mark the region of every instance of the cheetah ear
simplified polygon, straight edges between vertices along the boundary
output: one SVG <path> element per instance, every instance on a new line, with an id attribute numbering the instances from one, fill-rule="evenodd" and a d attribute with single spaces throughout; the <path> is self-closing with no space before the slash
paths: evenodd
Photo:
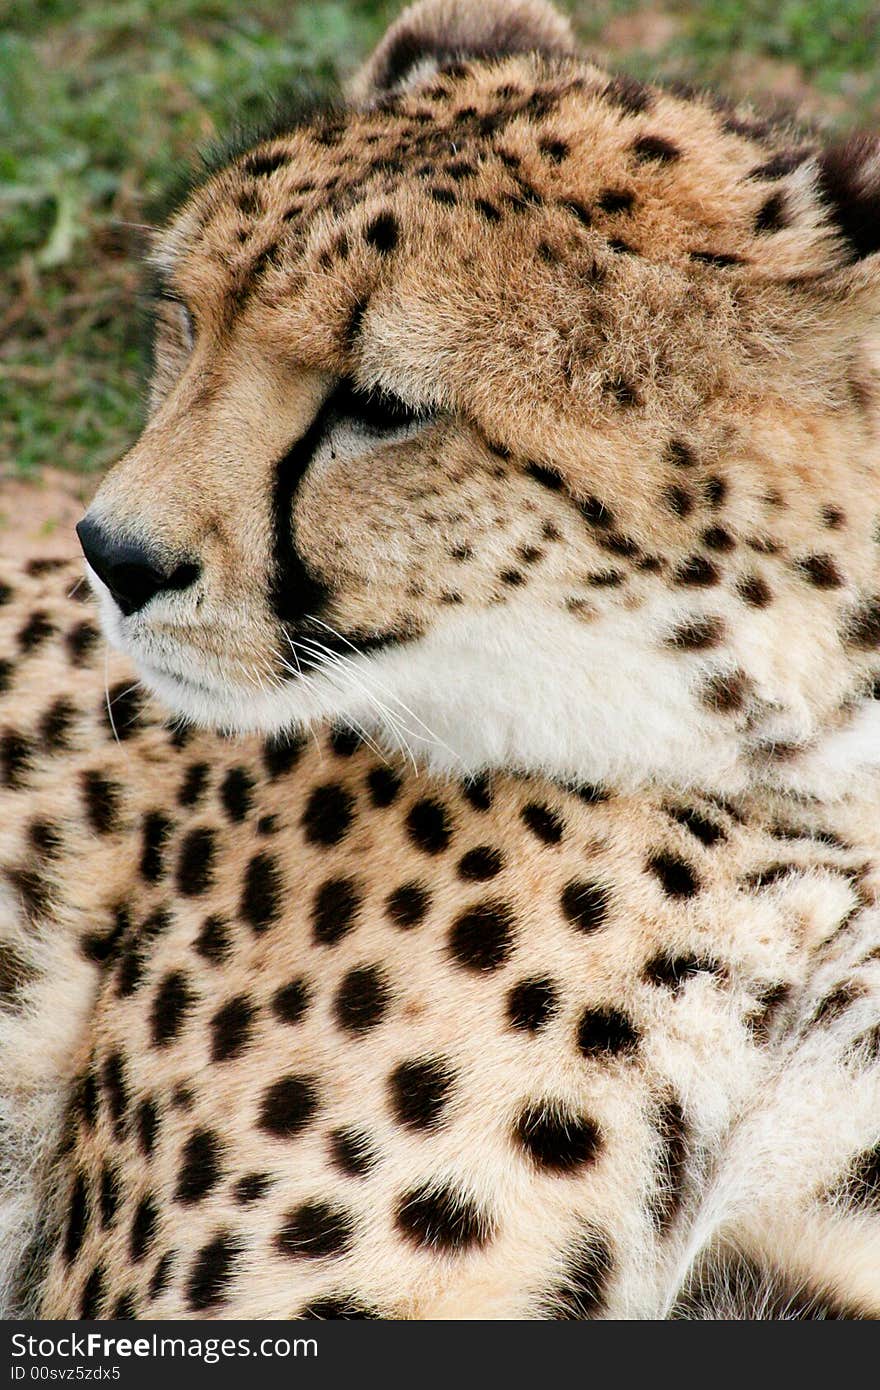
<path id="1" fill-rule="evenodd" d="M 823 200 L 829 208 L 832 222 L 837 226 L 848 246 L 853 259 L 860 260 L 880 250 L 880 135 L 858 134 L 841 143 L 832 146 L 819 156 L 819 187 Z"/>
<path id="2" fill-rule="evenodd" d="M 352 84 L 351 93 L 356 100 L 374 99 L 400 87 L 416 74 L 428 76 L 439 66 L 453 60 L 501 57 L 517 53 L 539 52 L 546 55 L 560 55 L 577 51 L 569 21 L 545 0 L 420 0 L 401 13 Z"/>

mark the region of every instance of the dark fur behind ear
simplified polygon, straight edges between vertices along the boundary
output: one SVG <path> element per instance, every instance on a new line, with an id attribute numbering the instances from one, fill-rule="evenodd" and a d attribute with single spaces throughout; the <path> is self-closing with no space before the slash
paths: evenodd
<path id="1" fill-rule="evenodd" d="M 829 204 L 833 219 L 846 239 L 856 259 L 860 259 L 880 250 L 880 136 L 860 134 L 830 148 L 819 157 L 819 187 L 824 200 Z"/>
<path id="2" fill-rule="evenodd" d="M 457 59 L 502 57 L 514 53 L 537 51 L 549 55 L 558 55 L 575 51 L 575 44 L 568 21 L 544 0 L 422 0 L 406 9 L 391 27 L 356 80 L 353 94 L 362 98 L 384 94 L 401 84 L 421 62 L 433 59 L 437 66 Z"/>

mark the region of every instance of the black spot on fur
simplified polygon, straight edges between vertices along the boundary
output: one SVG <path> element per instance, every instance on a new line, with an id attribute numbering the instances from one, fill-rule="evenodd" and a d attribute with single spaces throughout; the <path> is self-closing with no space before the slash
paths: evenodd
<path id="1" fill-rule="evenodd" d="M 263 762 L 270 780 L 274 781 L 292 771 L 299 761 L 304 745 L 303 738 L 281 736 L 267 740 L 263 750 Z"/>
<path id="2" fill-rule="evenodd" d="M 607 213 L 615 213 L 623 211 L 628 211 L 633 207 L 634 197 L 632 191 L 619 189 L 606 189 L 600 192 L 598 199 L 598 205 L 601 210 Z"/>
<path id="3" fill-rule="evenodd" d="M 320 1258 L 343 1254 L 351 1245 L 354 1232 L 354 1220 L 344 1208 L 321 1201 L 313 1201 L 304 1204 L 287 1214 L 284 1224 L 275 1239 L 276 1248 L 284 1255 L 294 1258 Z"/>
<path id="4" fill-rule="evenodd" d="M 101 1171 L 99 1190 L 99 1205 L 101 1224 L 105 1229 L 113 1224 L 119 1206 L 121 1193 L 119 1176 L 118 1171 L 105 1162 Z"/>
<path id="5" fill-rule="evenodd" d="M 99 1311 L 103 1301 L 104 1293 L 104 1274 L 101 1266 L 96 1266 L 89 1275 L 84 1286 L 80 1306 L 80 1317 L 84 1320 L 93 1320 L 99 1317 Z"/>
<path id="6" fill-rule="evenodd" d="M 568 883 L 561 894 L 560 903 L 564 917 L 581 932 L 589 933 L 604 925 L 607 917 L 609 902 L 609 890 L 597 882 L 577 880 Z"/>
<path id="7" fill-rule="evenodd" d="M 177 1254 L 172 1250 L 164 1253 L 158 1262 L 149 1283 L 149 1291 L 151 1298 L 158 1298 L 165 1290 L 169 1284 L 172 1268 Z"/>
<path id="8" fill-rule="evenodd" d="M 266 1173 L 255 1173 L 247 1174 L 236 1182 L 233 1190 L 234 1200 L 240 1205 L 250 1205 L 261 1199 L 267 1193 L 273 1180 Z"/>
<path id="9" fill-rule="evenodd" d="M 550 1172 L 569 1173 L 594 1161 L 601 1144 L 600 1132 L 594 1121 L 586 1116 L 565 1112 L 549 1101 L 527 1106 L 516 1119 L 513 1137 L 539 1168 Z"/>
<path id="10" fill-rule="evenodd" d="M 137 1320 L 137 1306 L 134 1294 L 130 1291 L 121 1295 L 115 1302 L 111 1315 L 112 1319 L 118 1321 Z"/>
<path id="11" fill-rule="evenodd" d="M 528 1032 L 536 1032 L 543 1028 L 556 1012 L 558 1007 L 556 990 L 551 981 L 547 979 L 530 979 L 522 981 L 511 989 L 507 997 L 507 1017 L 513 1027 Z"/>
<path id="12" fill-rule="evenodd" d="M 502 215 L 496 206 L 489 201 L 483 198 L 476 198 L 474 201 L 474 207 L 490 224 L 498 224 L 502 219 Z"/>
<path id="13" fill-rule="evenodd" d="M 42 717 L 39 724 L 39 732 L 46 751 L 52 752 L 70 748 L 70 738 L 76 718 L 76 710 L 72 702 L 65 697 L 60 697 L 54 700 Z"/>
<path id="14" fill-rule="evenodd" d="M 243 822 L 251 808 L 253 798 L 254 780 L 244 767 L 234 767 L 227 772 L 220 789 L 220 798 L 226 814 L 233 823 Z"/>
<path id="15" fill-rule="evenodd" d="M 367 1135 L 355 1129 L 338 1129 L 329 1134 L 329 1147 L 332 1160 L 338 1169 L 348 1176 L 355 1177 L 365 1177 L 376 1165 L 379 1159 Z"/>
<path id="16" fill-rule="evenodd" d="M 194 944 L 196 950 L 204 958 L 214 964 L 220 964 L 229 954 L 233 946 L 228 923 L 218 915 L 212 914 L 205 919 L 201 931 Z"/>
<path id="17" fill-rule="evenodd" d="M 208 827 L 200 826 L 188 832 L 184 837 L 181 844 L 176 869 L 176 883 L 179 891 L 185 896 L 191 897 L 203 895 L 212 885 L 214 877 L 213 869 L 216 850 L 216 833 Z"/>
<path id="18" fill-rule="evenodd" d="M 492 800 L 491 783 L 487 774 L 483 774 L 462 783 L 462 794 L 473 809 L 483 812 L 491 810 Z"/>
<path id="19" fill-rule="evenodd" d="M 273 857 L 262 851 L 248 861 L 239 909 L 241 915 L 256 933 L 264 932 L 278 919 L 281 910 L 282 882 L 280 872 Z"/>
<path id="20" fill-rule="evenodd" d="M 123 1136 L 128 1104 L 128 1089 L 123 1058 L 117 1050 L 107 1056 L 101 1069 L 101 1083 L 117 1138 Z"/>
<path id="21" fill-rule="evenodd" d="M 500 850 L 485 845 L 476 847 L 463 855 L 458 865 L 458 873 L 460 877 L 468 881 L 483 882 L 495 877 L 504 867 L 504 857 Z"/>
<path id="22" fill-rule="evenodd" d="M 440 1059 L 429 1058 L 401 1063 L 390 1076 L 388 1082 L 391 1106 L 397 1120 L 405 1126 L 414 1130 L 428 1130 L 436 1128 L 446 1104 L 454 1079 L 454 1074 L 447 1064 Z"/>
<path id="23" fill-rule="evenodd" d="M 635 78 L 626 73 L 612 78 L 605 87 L 602 94 L 604 98 L 628 114 L 634 115 L 641 114 L 651 109 L 654 99 L 651 90 Z"/>
<path id="24" fill-rule="evenodd" d="M 99 641 L 99 631 L 93 622 L 84 620 L 72 627 L 66 635 L 65 642 L 72 664 L 78 667 L 84 665 L 88 657 Z"/>
<path id="25" fill-rule="evenodd" d="M 468 1193 L 450 1185 L 424 1185 L 404 1194 L 397 1205 L 396 1228 L 412 1243 L 420 1248 L 455 1254 L 484 1246 L 494 1233 L 494 1223 L 488 1212 Z"/>
<path id="26" fill-rule="evenodd" d="M 817 554 L 801 558 L 795 561 L 795 566 L 809 583 L 818 589 L 832 589 L 842 587 L 844 580 L 833 557 L 826 554 Z"/>
<path id="27" fill-rule="evenodd" d="M 340 1295 L 323 1298 L 306 1306 L 296 1315 L 300 1320 L 378 1320 L 382 1316 L 376 1309 L 361 1302 L 352 1295 L 340 1294 Z"/>
<path id="28" fill-rule="evenodd" d="M 11 790 L 20 790 L 25 784 L 26 776 L 32 766 L 33 747 L 29 739 L 16 731 L 6 728 L 0 736 L 0 771 L 2 775 L 3 784 Z"/>
<path id="29" fill-rule="evenodd" d="M 728 483 L 722 476 L 712 475 L 705 480 L 704 487 L 704 495 L 708 504 L 714 509 L 720 507 L 726 499 L 728 491 Z"/>
<path id="30" fill-rule="evenodd" d="M 749 174 L 749 179 L 761 181 L 772 181 L 783 177 L 792 172 L 802 164 L 810 157 L 810 151 L 805 149 L 796 149 L 778 153 L 765 162 L 752 169 Z"/>
<path id="31" fill-rule="evenodd" d="M 852 1163 L 843 1181 L 836 1189 L 834 1195 L 843 1199 L 847 1205 L 861 1211 L 880 1214 L 880 1142 L 871 1148 L 861 1153 Z"/>
<path id="32" fill-rule="evenodd" d="M 342 725 L 335 725 L 330 732 L 329 741 L 334 753 L 340 757 L 347 758 L 353 756 L 363 745 L 363 739 L 356 729 Z"/>
<path id="33" fill-rule="evenodd" d="M 649 857 L 646 868 L 657 877 L 666 893 L 673 898 L 685 899 L 693 896 L 700 891 L 700 883 L 695 871 L 685 860 L 669 852 L 662 852 Z"/>
<path id="34" fill-rule="evenodd" d="M 157 1107 L 155 1102 L 150 1096 L 138 1103 L 134 1116 L 134 1126 L 138 1145 L 144 1157 L 148 1158 L 153 1154 L 159 1127 L 159 1116 Z"/>
<path id="35" fill-rule="evenodd" d="M 443 804 L 433 799 L 425 798 L 416 802 L 411 808 L 406 819 L 406 825 L 409 836 L 416 845 L 426 853 L 433 855 L 439 854 L 448 846 L 451 836 L 451 825 L 447 811 Z"/>
<path id="36" fill-rule="evenodd" d="M 741 599 L 751 607 L 760 608 L 766 607 L 772 601 L 772 592 L 767 584 L 761 577 L 754 575 L 748 575 L 739 580 L 736 587 L 737 592 Z"/>
<path id="37" fill-rule="evenodd" d="M 383 212 L 372 219 L 365 228 L 364 235 L 366 242 L 381 254 L 386 255 L 393 251 L 397 245 L 399 234 L 399 226 L 396 218 L 391 212 Z"/>
<path id="38" fill-rule="evenodd" d="M 652 1215 L 661 1234 L 665 1234 L 669 1230 L 682 1206 L 689 1151 L 689 1129 L 680 1102 L 675 1098 L 663 1104 L 658 1118 L 657 1129 L 662 1145 L 656 1180 L 656 1188 L 650 1204 Z"/>
<path id="39" fill-rule="evenodd" d="M 221 1176 L 221 1148 L 217 1135 L 209 1129 L 198 1129 L 189 1136 L 183 1148 L 175 1193 L 175 1199 L 187 1205 L 200 1201 L 215 1187 Z"/>
<path id="40" fill-rule="evenodd" d="M 668 814 L 704 844 L 708 847 L 727 838 L 725 830 L 719 825 L 691 807 L 669 808 Z"/>
<path id="41" fill-rule="evenodd" d="M 513 919 L 509 908 L 501 902 L 489 901 L 474 906 L 458 916 L 449 934 L 448 949 L 454 960 L 464 968 L 475 971 L 493 971 L 509 958 L 513 945 Z"/>
<path id="42" fill-rule="evenodd" d="M 526 464 L 525 472 L 535 481 L 552 491 L 557 491 L 562 488 L 563 480 L 558 472 L 533 462 Z"/>
<path id="43" fill-rule="evenodd" d="M 672 512 L 681 517 L 687 517 L 693 509 L 694 503 L 693 495 L 687 489 L 677 485 L 672 485 L 663 490 L 663 499 L 665 503 Z"/>
<path id="44" fill-rule="evenodd" d="M 392 804 L 399 793 L 401 782 L 399 774 L 389 767 L 382 766 L 371 770 L 367 778 L 367 789 L 372 804 L 377 808 L 384 808 Z"/>
<path id="45" fill-rule="evenodd" d="M 880 596 L 872 596 L 861 604 L 850 616 L 844 628 L 843 638 L 847 644 L 861 650 L 870 650 L 880 645 Z"/>
<path id="46" fill-rule="evenodd" d="M 417 883 L 408 883 L 394 890 L 386 900 L 386 912 L 395 925 L 403 929 L 408 929 L 418 925 L 423 919 L 430 907 L 430 895 L 424 887 Z"/>
<path id="47" fill-rule="evenodd" d="M 664 452 L 664 456 L 673 464 L 678 467 L 693 467 L 697 461 L 695 454 L 689 446 L 681 440 L 674 439 L 669 442 Z"/>
<path id="48" fill-rule="evenodd" d="M 361 902 L 361 895 L 353 879 L 347 878 L 333 878 L 322 884 L 316 892 L 312 912 L 313 936 L 315 941 L 323 945 L 334 945 L 352 930 L 355 925 Z"/>
<path id="49" fill-rule="evenodd" d="M 211 1044 L 211 1055 L 214 1062 L 226 1061 L 240 1056 L 250 1042 L 256 1011 L 253 1005 L 246 995 L 239 995 L 229 1000 L 216 1011 L 210 1022 Z"/>
<path id="50" fill-rule="evenodd" d="M 696 618 L 673 629 L 665 644 L 680 651 L 702 651 L 717 646 L 724 636 L 724 625 L 721 619 L 716 617 Z"/>
<path id="51" fill-rule="evenodd" d="M 719 526 L 713 526 L 703 531 L 701 535 L 702 542 L 708 549 L 727 554 L 735 548 L 736 542 L 727 530 Z"/>
<path id="52" fill-rule="evenodd" d="M 22 653 L 30 653 L 45 642 L 55 631 L 54 625 L 44 611 L 38 610 L 31 613 L 27 621 L 18 632 L 18 641 Z"/>
<path id="53" fill-rule="evenodd" d="M 279 169 L 287 166 L 290 162 L 291 156 L 285 149 L 277 149 L 273 151 L 257 151 L 247 156 L 242 162 L 242 168 L 244 172 L 254 177 L 267 177 Z"/>
<path id="54" fill-rule="evenodd" d="M 711 587 L 719 582 L 720 576 L 716 566 L 703 555 L 693 555 L 677 567 L 673 575 L 673 579 L 676 584 L 689 587 Z"/>
<path id="55" fill-rule="evenodd" d="M 718 974 L 718 963 L 709 958 L 692 955 L 676 955 L 665 952 L 657 955 L 647 962 L 643 970 L 643 977 L 650 984 L 670 989 L 674 993 L 678 993 L 689 980 L 698 974 L 703 973 Z"/>
<path id="56" fill-rule="evenodd" d="M 742 258 L 736 254 L 706 251 L 693 251 L 689 253 L 692 261 L 712 266 L 716 268 L 725 268 L 742 263 Z"/>
<path id="57" fill-rule="evenodd" d="M 163 1047 L 176 1039 L 187 1015 L 195 1002 L 195 998 L 183 971 L 175 970 L 165 975 L 154 997 L 150 1017 L 151 1038 L 154 1046 Z"/>
<path id="58" fill-rule="evenodd" d="M 754 223 L 755 232 L 759 234 L 773 233 L 784 229 L 791 224 L 785 195 L 781 193 L 774 193 L 767 198 L 758 210 L 755 216 Z"/>
<path id="59" fill-rule="evenodd" d="M 681 158 L 681 149 L 671 141 L 661 136 L 649 134 L 640 136 L 633 142 L 631 148 L 637 159 L 642 162 L 673 163 Z"/>
<path id="60" fill-rule="evenodd" d="M 206 789 L 210 771 L 207 763 L 197 762 L 190 765 L 185 771 L 184 778 L 178 793 L 178 803 L 184 807 L 191 808 L 198 804 Z"/>
<path id="61" fill-rule="evenodd" d="M 121 741 L 128 739 L 142 726 L 143 720 L 144 697 L 139 688 L 127 681 L 116 684 L 109 689 L 106 702 L 102 706 L 102 712 L 106 720 L 110 736 Z"/>
<path id="62" fill-rule="evenodd" d="M 145 814 L 143 821 L 140 867 L 141 876 L 147 883 L 154 884 L 160 881 L 164 873 L 164 851 L 173 828 L 172 822 L 160 811 L 156 810 Z"/>
<path id="63" fill-rule="evenodd" d="M 564 824 L 560 816 L 548 807 L 535 802 L 531 802 L 522 807 L 520 815 L 525 825 L 537 838 L 547 844 L 558 844 L 563 838 Z"/>
<path id="64" fill-rule="evenodd" d="M 570 1256 L 560 1283 L 542 1297 L 539 1312 L 542 1317 L 558 1320 L 585 1320 L 597 1317 L 605 1308 L 608 1284 L 613 1270 L 613 1263 L 610 1244 L 605 1237 L 590 1229 Z"/>
<path id="65" fill-rule="evenodd" d="M 289 1025 L 295 1025 L 304 1017 L 310 1001 L 310 991 L 304 979 L 295 979 L 277 989 L 272 998 L 271 1005 L 273 1013 L 278 1020 Z"/>
<path id="66" fill-rule="evenodd" d="M 68 1206 L 63 1248 L 63 1252 L 66 1263 L 70 1265 L 78 1255 L 91 1217 L 91 1205 L 85 1178 L 80 1172 L 75 1177 Z"/>
<path id="67" fill-rule="evenodd" d="M 263 1130 L 276 1137 L 286 1139 L 295 1137 L 308 1127 L 318 1108 L 318 1092 L 313 1080 L 307 1076 L 285 1076 L 271 1085 L 265 1093 L 261 1103 L 258 1124 Z"/>
<path id="68" fill-rule="evenodd" d="M 151 1247 L 155 1238 L 158 1221 L 158 1212 L 152 1195 L 146 1194 L 139 1202 L 135 1210 L 129 1234 L 129 1256 L 136 1263 L 140 1263 Z"/>
<path id="69" fill-rule="evenodd" d="M 186 1286 L 187 1305 L 193 1312 L 204 1312 L 223 1303 L 234 1276 L 236 1262 L 241 1250 L 240 1244 L 226 1231 L 216 1236 L 198 1252 L 191 1267 Z"/>
<path id="70" fill-rule="evenodd" d="M 95 770 L 86 770 L 81 775 L 81 782 L 86 818 L 90 828 L 100 835 L 111 834 L 119 828 L 119 806 L 121 798 L 121 789 L 117 784 L 107 779 Z"/>
<path id="71" fill-rule="evenodd" d="M 625 377 L 615 376 L 604 381 L 602 385 L 603 391 L 614 399 L 618 405 L 625 407 L 639 404 L 639 397 L 635 388 Z"/>
<path id="72" fill-rule="evenodd" d="M 745 706 L 747 697 L 753 687 L 750 679 L 741 669 L 709 677 L 700 690 L 700 699 L 703 705 L 717 713 L 727 714 L 737 712 Z"/>
<path id="73" fill-rule="evenodd" d="M 639 1045 L 640 1034 L 629 1017 L 621 1011 L 610 1006 L 603 1008 L 586 1008 L 582 1014 L 577 1028 L 577 1044 L 582 1054 L 589 1057 L 601 1056 L 607 1057 L 633 1053 Z"/>
<path id="74" fill-rule="evenodd" d="M 581 515 L 592 525 L 603 529 L 611 527 L 615 520 L 613 513 L 602 500 L 594 496 L 589 496 L 577 503 Z"/>
<path id="75" fill-rule="evenodd" d="M 856 134 L 843 143 L 835 144 L 819 156 L 819 190 L 855 259 L 864 258 L 880 249 L 880 179 L 876 171 L 878 145 L 877 136 L 868 134 Z"/>
<path id="76" fill-rule="evenodd" d="M 391 996 L 391 991 L 385 976 L 378 966 L 366 966 L 351 970 L 340 982 L 333 1005 L 335 1017 L 340 1026 L 353 1033 L 362 1033 L 370 1030 L 381 1022 L 387 1010 Z"/>
<path id="77" fill-rule="evenodd" d="M 310 795 L 301 822 L 307 840 L 311 843 L 328 847 L 337 844 L 344 838 L 350 827 L 354 812 L 354 798 L 341 784 L 331 782 L 314 788 Z"/>

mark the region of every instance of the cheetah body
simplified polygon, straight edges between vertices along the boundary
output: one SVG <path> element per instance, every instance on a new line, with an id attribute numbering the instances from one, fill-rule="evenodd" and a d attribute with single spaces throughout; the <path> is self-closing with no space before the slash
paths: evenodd
<path id="1" fill-rule="evenodd" d="M 712 103 L 610 79 L 572 53 L 565 23 L 545 6 L 429 2 L 405 13 L 361 75 L 346 113 L 312 118 L 248 150 L 201 183 L 169 222 L 151 256 L 163 284 L 151 418 L 140 441 L 103 485 L 89 514 L 119 548 L 152 537 L 168 584 L 145 603 L 96 554 L 91 573 L 106 633 L 127 655 L 105 655 L 73 568 L 35 563 L 5 576 L 0 609 L 4 1114 L 10 1134 L 3 1157 L 8 1303 L 44 1316 L 495 1318 L 868 1317 L 880 1315 L 880 915 L 878 911 L 878 400 L 873 354 L 880 282 L 869 225 L 880 179 L 874 145 L 829 154 Z"/>

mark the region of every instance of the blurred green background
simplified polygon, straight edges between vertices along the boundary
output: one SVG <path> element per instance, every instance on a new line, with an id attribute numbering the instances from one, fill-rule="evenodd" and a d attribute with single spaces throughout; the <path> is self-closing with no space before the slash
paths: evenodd
<path id="1" fill-rule="evenodd" d="M 401 5 L 375 0 L 0 0 L 0 469 L 8 476 L 36 477 L 47 466 L 82 474 L 102 470 L 136 435 L 141 415 L 143 351 L 137 306 L 138 225 L 198 146 L 207 143 L 234 118 L 259 116 L 274 94 L 303 80 L 328 87 L 354 68 Z M 666 0 L 650 6 L 630 0 L 563 1 L 585 42 L 601 60 L 645 76 L 675 77 L 794 107 L 830 130 L 880 122 L 880 0 Z"/>

